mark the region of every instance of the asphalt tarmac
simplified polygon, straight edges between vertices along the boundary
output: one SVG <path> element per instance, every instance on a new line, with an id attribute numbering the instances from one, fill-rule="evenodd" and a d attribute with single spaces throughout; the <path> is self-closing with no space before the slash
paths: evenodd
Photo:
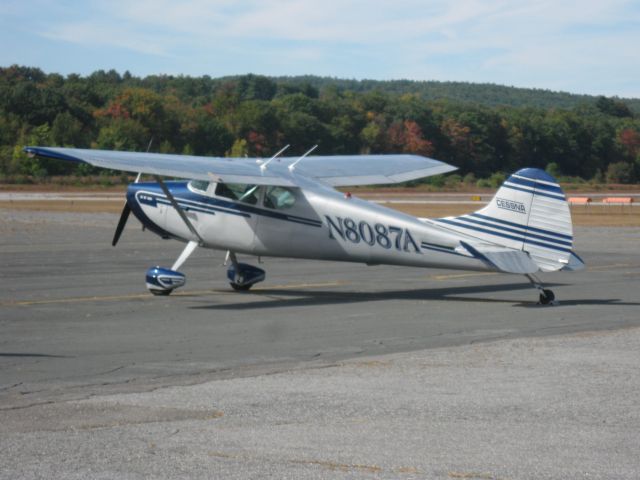
<path id="1" fill-rule="evenodd" d="M 314 372 L 337 369 L 332 375 L 340 389 L 354 379 L 344 371 L 361 361 L 374 366 L 389 360 L 399 366 L 395 374 L 402 376 L 431 352 L 450 352 L 445 363 L 483 347 L 483 359 L 495 345 L 521 345 L 531 354 L 531 344 L 549 336 L 551 343 L 582 335 L 600 335 L 632 342 L 620 351 L 640 361 L 637 346 L 624 334 L 640 326 L 640 257 L 638 228 L 576 228 L 576 249 L 590 267 L 584 272 L 541 275 L 561 303 L 555 308 L 536 305 L 537 293 L 524 278 L 507 275 L 274 259 L 263 259 L 268 279 L 251 293 L 234 293 L 226 283 L 222 252 L 197 251 L 181 269 L 187 276 L 187 286 L 171 297 L 152 297 L 144 287 L 144 270 L 155 264 L 171 266 L 182 246 L 141 231 L 135 219 L 131 219 L 117 248 L 109 246 L 118 216 L 110 214 L 73 214 L 0 210 L 0 408 L 6 443 L 0 456 L 1 478 L 46 476 L 43 465 L 51 467 L 55 453 L 23 470 L 7 452 L 17 445 L 24 449 L 25 435 L 62 414 L 69 420 L 63 428 L 50 428 L 66 442 L 79 417 L 99 427 L 156 422 L 148 400 L 104 420 L 104 409 L 86 401 L 121 402 L 121 396 L 180 390 L 164 407 L 168 420 L 186 422 L 217 418 L 217 410 L 187 409 L 179 401 L 189 388 L 235 385 L 222 404 L 244 396 L 264 382 L 273 381 L 283 393 L 288 385 L 303 385 Z M 316 478 L 355 477 L 424 478 L 424 471 L 445 478 L 494 478 L 472 462 L 456 477 L 456 470 L 433 470 L 387 459 L 388 468 L 329 455 L 272 463 L 272 453 L 246 454 L 224 450 L 208 450 L 207 458 L 230 469 L 241 464 L 237 478 L 262 477 L 261 465 L 272 465 L 275 479 L 283 476 Z M 127 475 L 125 466 L 113 471 L 91 464 L 83 470 L 81 461 L 57 473 L 67 478 L 101 472 L 102 478 L 144 478 L 144 461 Z M 378 401 L 385 405 L 396 393 L 393 382 L 384 383 L 378 372 L 371 377 Z M 637 455 L 623 451 L 625 470 L 615 478 L 637 478 Z M 187 468 L 152 474 L 157 477 L 207 477 L 206 473 Z M 517 478 L 554 478 L 552 464 L 542 469 L 523 470 Z M 329 399 L 318 407 L 316 420 L 332 413 Z M 486 380 L 503 389 L 509 379 L 489 376 Z M 555 478 L 578 478 L 579 467 Z M 637 374 L 627 376 L 632 380 L 631 393 L 638 394 Z M 626 442 L 637 438 L 637 429 L 622 436 Z M 423 440 L 444 441 L 432 431 Z M 412 442 L 420 442 L 419 431 L 413 431 Z M 76 418 L 62 407 L 72 405 Z M 453 456 L 456 445 L 445 441 Z M 466 430 L 463 414 L 457 426 Z M 638 425 L 637 407 L 631 425 Z M 408 403 L 393 408 L 415 409 Z M 497 366 L 497 372 L 516 360 Z M 200 393 L 213 399 L 211 390 Z M 629 421 L 616 416 L 622 426 Z M 583 375 L 596 378 L 596 371 Z M 287 403 L 291 396 L 276 401 Z"/>

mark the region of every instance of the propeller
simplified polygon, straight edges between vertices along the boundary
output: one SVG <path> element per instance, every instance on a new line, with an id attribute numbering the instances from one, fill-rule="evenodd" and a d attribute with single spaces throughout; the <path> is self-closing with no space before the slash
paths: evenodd
<path id="1" fill-rule="evenodd" d="M 115 247 L 123 231 L 129 216 L 131 212 L 131 208 L 127 200 L 126 200 L 118 223 L 116 229 L 111 245 Z M 142 174 L 139 172 L 134 182 L 137 184 L 140 180 Z"/>
<path id="2" fill-rule="evenodd" d="M 116 229 L 112 242 L 112 246 L 116 246 L 119 239 L 125 226 L 129 216 L 131 212 L 131 209 L 128 203 L 126 201 L 123 209 L 118 223 Z"/>
<path id="3" fill-rule="evenodd" d="M 118 223 L 116 228 L 112 242 L 112 246 L 116 246 L 117 242 L 118 242 L 123 231 L 129 216 L 131 212 L 131 208 L 126 199 L 125 203 Z M 139 172 L 133 184 L 138 184 L 141 178 L 142 172 Z M 153 141 L 152 137 L 147 148 L 148 153 L 150 149 Z"/>

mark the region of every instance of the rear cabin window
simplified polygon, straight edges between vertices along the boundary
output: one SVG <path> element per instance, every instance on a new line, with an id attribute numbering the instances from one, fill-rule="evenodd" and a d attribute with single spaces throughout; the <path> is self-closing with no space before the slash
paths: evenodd
<path id="1" fill-rule="evenodd" d="M 222 183 L 218 183 L 215 191 L 215 195 L 232 199 L 232 200 L 239 201 L 253 205 L 257 203 L 259 191 L 257 185 Z"/>
<path id="2" fill-rule="evenodd" d="M 293 190 L 285 187 L 277 186 L 271 186 L 266 189 L 264 200 L 264 205 L 269 208 L 276 209 L 287 209 L 292 207 L 295 203 L 295 194 Z"/>

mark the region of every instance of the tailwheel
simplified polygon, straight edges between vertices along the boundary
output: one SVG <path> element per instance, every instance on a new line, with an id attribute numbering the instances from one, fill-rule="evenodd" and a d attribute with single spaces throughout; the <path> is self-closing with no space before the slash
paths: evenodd
<path id="1" fill-rule="evenodd" d="M 553 292 L 553 291 L 547 289 L 543 289 L 540 294 L 539 299 L 539 303 L 543 305 L 545 305 L 554 304 L 555 296 Z"/>
<path id="2" fill-rule="evenodd" d="M 555 299 L 554 292 L 548 289 L 545 289 L 542 283 L 535 275 L 531 274 L 525 274 L 533 286 L 540 292 L 538 305 L 557 305 L 558 303 Z"/>

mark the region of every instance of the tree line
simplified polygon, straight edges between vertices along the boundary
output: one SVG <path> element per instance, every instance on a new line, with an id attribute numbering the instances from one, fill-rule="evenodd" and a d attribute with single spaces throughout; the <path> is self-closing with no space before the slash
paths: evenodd
<path id="1" fill-rule="evenodd" d="M 22 151 L 23 145 L 48 145 L 121 150 L 145 151 L 152 138 L 152 152 L 218 156 L 270 156 L 287 144 L 293 145 L 288 154 L 300 154 L 318 143 L 317 154 L 413 153 L 435 158 L 459 167 L 460 174 L 485 179 L 498 172 L 511 172 L 526 166 L 546 168 L 556 175 L 628 184 L 640 180 L 640 115 L 636 113 L 637 101 L 603 97 L 577 96 L 529 89 L 521 96 L 508 87 L 432 82 L 442 93 L 439 99 L 425 93 L 429 82 L 387 82 L 344 80 L 316 77 L 268 77 L 253 75 L 221 78 L 153 75 L 142 78 L 103 69 L 87 76 L 46 73 L 39 69 L 15 65 L 0 69 L 0 174 L 7 182 L 16 177 L 95 173 L 88 166 L 26 158 Z M 545 103 L 555 96 L 572 98 L 552 107 Z"/>

